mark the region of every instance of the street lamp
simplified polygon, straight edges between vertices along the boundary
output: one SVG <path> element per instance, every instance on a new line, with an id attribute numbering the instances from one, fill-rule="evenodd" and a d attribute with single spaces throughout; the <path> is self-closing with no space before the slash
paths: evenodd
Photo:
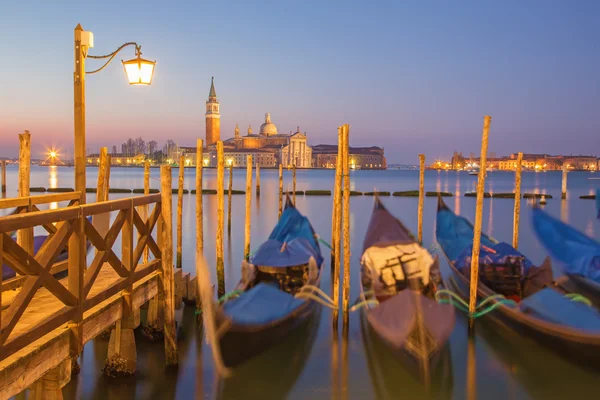
<path id="1" fill-rule="evenodd" d="M 88 50 L 93 47 L 93 32 L 84 31 L 79 23 L 74 31 L 74 49 L 75 53 L 74 72 L 74 142 L 75 164 L 75 190 L 85 194 L 86 188 L 86 156 L 85 151 L 86 147 L 85 101 L 85 74 L 93 74 L 102 71 L 124 47 L 135 46 L 136 58 L 128 61 L 122 61 L 130 85 L 151 85 L 156 62 L 147 60 L 141 58 L 141 46 L 134 42 L 125 43 L 110 54 L 99 56 L 88 55 Z M 85 58 L 100 59 L 107 59 L 104 65 L 97 69 L 89 72 L 85 72 Z M 85 196 L 81 199 L 85 204 Z"/>

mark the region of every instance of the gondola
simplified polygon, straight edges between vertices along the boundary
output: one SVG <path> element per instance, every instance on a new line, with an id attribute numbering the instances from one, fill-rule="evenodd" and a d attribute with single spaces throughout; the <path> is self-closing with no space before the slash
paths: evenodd
<path id="1" fill-rule="evenodd" d="M 362 308 L 366 320 L 369 326 L 399 360 L 414 374 L 426 383 L 434 375 L 455 323 L 455 312 L 452 305 L 438 303 L 435 298 L 436 291 L 444 288 L 437 257 L 433 258 L 428 251 L 419 245 L 409 230 L 385 208 L 380 199 L 376 197 L 374 208 L 364 241 L 361 262 L 361 293 L 366 306 Z"/>
<path id="2" fill-rule="evenodd" d="M 504 302 L 485 317 L 516 331 L 520 335 L 527 336 L 555 351 L 560 355 L 587 367 L 600 369 L 600 314 L 598 310 L 586 304 L 574 301 L 564 295 L 570 294 L 554 285 L 549 257 L 541 266 L 535 266 L 523 255 L 506 243 L 501 243 L 482 233 L 481 239 L 479 283 L 477 293 L 479 299 L 486 299 L 496 294 L 500 294 L 514 301 L 513 305 Z M 436 234 L 437 240 L 450 265 L 452 282 L 458 293 L 464 300 L 468 302 L 470 281 L 470 261 L 473 237 L 473 226 L 466 218 L 455 215 L 439 197 L 436 224 Z"/>
<path id="3" fill-rule="evenodd" d="M 532 216 L 533 229 L 537 237 L 551 257 L 559 262 L 566 276 L 576 285 L 578 290 L 596 304 L 600 304 L 600 243 L 580 232 L 574 228 L 551 216 L 538 207 L 533 207 Z"/>
<path id="4" fill-rule="evenodd" d="M 307 322 L 291 333 L 285 340 L 275 344 L 270 348 L 252 359 L 236 368 L 235 373 L 230 377 L 219 379 L 216 389 L 216 398 L 220 400 L 247 399 L 259 399 L 267 397 L 273 399 L 283 399 L 288 398 L 290 393 L 303 370 L 309 357 L 316 338 L 318 325 L 321 314 L 320 309 L 317 309 Z"/>
<path id="5" fill-rule="evenodd" d="M 323 259 L 316 235 L 308 219 L 297 210 L 288 197 L 285 209 L 267 241 L 260 246 L 248 262 L 242 262 L 242 277 L 229 298 L 222 303 L 215 311 L 216 331 L 224 365 L 229 368 L 235 367 L 247 360 L 259 354 L 274 344 L 286 338 L 293 331 L 307 321 L 318 306 L 315 301 L 310 300 L 320 283 Z"/>

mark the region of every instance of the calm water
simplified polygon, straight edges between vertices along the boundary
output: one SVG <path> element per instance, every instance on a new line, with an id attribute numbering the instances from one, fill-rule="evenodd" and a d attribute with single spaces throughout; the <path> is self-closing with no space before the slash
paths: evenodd
<path id="1" fill-rule="evenodd" d="M 109 341 L 98 339 L 87 344 L 81 357 L 81 373 L 64 389 L 66 398 L 99 399 L 168 399 L 211 398 L 220 392 L 221 398 L 260 399 L 327 399 L 341 397 L 352 399 L 385 398 L 424 398 L 425 391 L 386 351 L 379 342 L 370 339 L 362 327 L 359 313 L 351 314 L 348 338 L 332 335 L 331 312 L 324 308 L 314 324 L 263 356 L 244 365 L 232 379 L 223 382 L 215 379 L 210 351 L 197 329 L 193 308 L 177 310 L 180 364 L 176 370 L 165 370 L 162 342 L 150 343 L 141 338 L 137 341 L 138 371 L 135 377 L 115 381 L 104 378 L 101 373 Z M 469 391 L 485 399 L 512 399 L 586 397 L 600 389 L 597 373 L 585 370 L 564 360 L 530 340 L 486 323 L 484 319 L 478 321 L 473 353 L 469 353 L 465 317 L 460 314 L 450 342 L 449 379 L 433 383 L 435 398 L 464 399 Z M 553 194 L 545 209 L 597 239 L 600 238 L 600 222 L 595 220 L 595 201 L 580 200 L 578 195 L 594 193 L 600 181 L 587 179 L 598 175 L 576 172 L 569 174 L 567 201 L 560 201 L 561 172 L 523 173 L 523 191 Z M 252 250 L 268 236 L 277 219 L 277 171 L 262 169 L 261 174 L 261 197 L 252 199 Z M 446 200 L 449 206 L 462 215 L 474 220 L 475 198 L 463 198 L 464 192 L 475 190 L 476 178 L 465 173 L 426 171 L 426 189 L 452 192 L 455 196 Z M 232 230 L 224 240 L 226 290 L 231 290 L 239 278 L 243 247 L 245 196 L 233 196 Z M 418 171 L 391 171 L 354 171 L 351 175 L 352 190 L 369 191 L 413 190 L 418 188 Z M 352 245 L 351 302 L 359 295 L 358 270 L 362 240 L 369 220 L 373 197 L 359 196 L 351 199 L 351 241 Z M 513 199 L 485 199 L 483 230 L 498 239 L 511 242 Z M 332 197 L 297 197 L 297 206 L 311 221 L 317 233 L 330 239 Z M 183 244 L 184 271 L 194 272 L 195 210 L 194 196 L 184 195 Z M 73 168 L 32 167 L 31 186 L 56 187 L 73 187 Z M 204 230 L 206 258 L 212 266 L 215 259 L 216 195 L 206 195 L 204 199 Z M 522 207 L 520 249 L 538 264 L 546 256 L 533 236 L 530 224 L 530 207 Z M 417 222 L 417 198 L 385 197 L 384 204 L 416 232 Z M 297 190 L 333 188 L 333 171 L 314 170 L 297 172 Z M 111 188 L 143 188 L 143 169 L 112 168 Z M 514 174 L 509 172 L 488 173 L 486 192 L 511 192 L 514 184 Z M 428 246 L 433 243 L 436 198 L 425 198 L 424 243 Z M 8 166 L 8 196 L 16 196 L 17 179 L 16 167 Z M 245 170 L 235 170 L 233 188 L 245 190 Z M 216 170 L 205 170 L 204 188 L 216 188 Z M 329 265 L 325 261 L 322 287 L 329 291 L 330 285 Z M 194 189 L 194 170 L 187 169 L 184 187 Z M 160 188 L 159 169 L 151 169 L 151 187 Z M 476 385 L 467 385 L 467 364 L 474 367 Z M 87 187 L 95 187 L 97 169 L 89 168 Z M 291 189 L 291 172 L 284 171 L 284 189 Z M 90 194 L 87 201 L 93 201 L 95 195 Z M 124 195 L 110 194 L 113 199 Z M 173 168 L 174 178 L 179 171 Z"/>

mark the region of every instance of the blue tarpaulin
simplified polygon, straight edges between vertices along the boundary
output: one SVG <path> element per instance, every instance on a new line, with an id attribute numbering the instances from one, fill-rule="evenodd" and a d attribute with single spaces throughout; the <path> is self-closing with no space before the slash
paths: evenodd
<path id="1" fill-rule="evenodd" d="M 292 312 L 306 301 L 306 300 L 296 298 L 290 294 L 282 291 L 275 287 L 264 283 L 260 283 L 235 299 L 224 303 L 223 308 L 227 315 L 233 319 L 234 323 L 242 325 L 260 325 L 279 320 Z"/>
<path id="2" fill-rule="evenodd" d="M 535 207 L 532 211 L 532 218 L 534 231 L 542 244 L 550 255 L 561 263 L 564 269 L 565 273 L 582 276 L 600 284 L 600 244 L 596 241 L 559 220 L 551 216 L 539 208 Z"/>
<path id="3" fill-rule="evenodd" d="M 304 216 L 293 206 L 287 206 L 277 224 L 274 228 L 267 241 L 260 246 L 250 260 L 252 264 L 275 267 L 286 267 L 307 264 L 311 256 L 314 257 L 317 265 L 319 268 L 323 261 L 319 245 L 315 237 L 315 233 L 308 219 Z"/>
<path id="4" fill-rule="evenodd" d="M 489 247 L 484 246 L 480 249 L 479 260 L 479 265 L 492 265 L 490 264 L 502 265 L 511 264 L 511 258 L 523 258 L 522 263 L 523 270 L 521 272 L 523 277 L 532 265 L 532 263 L 521 253 L 508 244 L 503 242 L 499 242 Z M 464 249 L 458 256 L 456 260 L 452 260 L 455 262 L 455 266 L 460 269 L 466 268 L 470 268 L 471 264 L 472 250 L 472 239 L 471 244 Z"/>

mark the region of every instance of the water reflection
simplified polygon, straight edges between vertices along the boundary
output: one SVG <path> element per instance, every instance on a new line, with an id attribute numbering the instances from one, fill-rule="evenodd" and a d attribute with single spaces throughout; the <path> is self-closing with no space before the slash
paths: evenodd
<path id="1" fill-rule="evenodd" d="M 460 181 L 458 177 L 458 173 L 457 172 L 455 188 L 455 194 L 454 192 L 455 199 L 454 210 L 457 215 L 460 215 L 460 203 L 461 199 L 460 186 Z"/>
<path id="2" fill-rule="evenodd" d="M 561 216 L 561 221 L 568 223 L 569 219 L 568 212 L 568 208 L 567 201 L 566 199 L 562 199 L 561 202 L 561 208 L 560 212 Z"/>
<path id="3" fill-rule="evenodd" d="M 58 186 L 58 167 L 56 166 L 49 166 L 49 177 L 48 182 L 49 188 L 57 188 Z M 58 204 L 57 202 L 53 202 L 49 204 L 49 209 L 56 209 L 58 208 Z"/>

